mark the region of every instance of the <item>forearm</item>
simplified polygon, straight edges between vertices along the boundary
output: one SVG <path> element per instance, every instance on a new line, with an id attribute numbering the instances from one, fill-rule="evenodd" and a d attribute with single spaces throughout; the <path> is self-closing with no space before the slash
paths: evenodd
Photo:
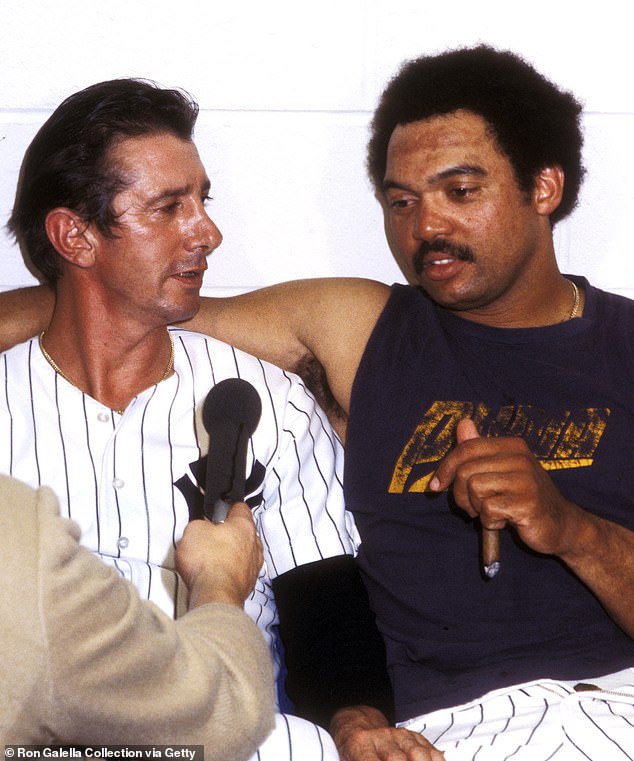
<path id="1" fill-rule="evenodd" d="M 588 511 L 564 497 L 549 474 L 519 437 L 481 438 L 471 420 L 462 420 L 457 427 L 457 445 L 438 467 L 429 487 L 437 492 L 451 487 L 455 503 L 473 517 L 479 516 L 482 524 L 490 528 L 512 527 L 524 544 L 535 552 L 560 558 L 595 595 L 615 622 L 630 636 L 634 636 L 634 541 L 634 532 Z"/>
<path id="2" fill-rule="evenodd" d="M 0 293 L 0 351 L 4 351 L 13 346 L 24 341 L 45 329 L 50 321 L 54 304 L 54 292 L 46 286 L 37 286 L 9 291 Z"/>
<path id="3" fill-rule="evenodd" d="M 575 527 L 567 538 L 566 547 L 558 554 L 566 564 L 593 592 L 613 619 L 626 633 L 634 638 L 634 563 L 634 532 L 622 526 L 576 508 L 580 512 Z"/>

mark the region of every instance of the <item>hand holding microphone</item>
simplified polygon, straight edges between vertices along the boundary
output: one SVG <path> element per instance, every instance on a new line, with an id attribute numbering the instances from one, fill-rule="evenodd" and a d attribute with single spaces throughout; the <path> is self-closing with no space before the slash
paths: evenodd
<path id="1" fill-rule="evenodd" d="M 188 588 L 190 609 L 209 602 L 220 602 L 241 607 L 253 587 L 263 561 L 263 550 L 248 505 L 238 504 L 229 517 L 229 511 L 233 504 L 243 502 L 245 494 L 247 448 L 249 439 L 257 427 L 261 413 L 261 399 L 251 384 L 238 378 L 230 378 L 215 385 L 206 396 L 202 411 L 202 421 L 209 435 L 203 513 L 214 524 L 227 523 L 222 527 L 200 520 L 191 520 L 176 548 L 176 567 Z"/>
<path id="2" fill-rule="evenodd" d="M 258 426 L 262 408 L 260 396 L 252 385 L 240 378 L 229 378 L 215 385 L 208 394 L 203 406 L 202 415 L 203 424 L 209 435 L 209 443 L 203 511 L 206 517 L 217 523 L 223 523 L 232 504 L 243 500 L 245 495 L 246 463 L 248 440 Z"/>
<path id="3" fill-rule="evenodd" d="M 253 588 L 263 562 L 263 549 L 249 509 L 245 504 L 236 504 L 223 526 L 215 525 L 206 520 L 193 520 L 188 523 L 181 538 L 177 544 L 175 555 L 176 568 L 189 590 L 189 609 L 211 602 L 219 602 L 241 607 Z"/>

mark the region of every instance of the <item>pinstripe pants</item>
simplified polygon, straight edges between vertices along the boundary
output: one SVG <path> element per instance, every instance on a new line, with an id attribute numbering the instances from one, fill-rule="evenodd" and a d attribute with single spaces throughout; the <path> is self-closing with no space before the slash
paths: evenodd
<path id="1" fill-rule="evenodd" d="M 634 758 L 634 668 L 616 675 L 583 681 L 601 685 L 601 689 L 575 691 L 572 683 L 544 680 L 495 691 L 471 703 L 421 716 L 400 725 L 412 731 L 418 731 L 445 754 L 446 761 L 582 761 L 623 761 Z"/>
<path id="2" fill-rule="evenodd" d="M 276 728 L 249 761 L 339 761 L 339 756 L 333 741 L 329 734 L 323 728 L 297 717 L 285 714 L 276 714 Z"/>

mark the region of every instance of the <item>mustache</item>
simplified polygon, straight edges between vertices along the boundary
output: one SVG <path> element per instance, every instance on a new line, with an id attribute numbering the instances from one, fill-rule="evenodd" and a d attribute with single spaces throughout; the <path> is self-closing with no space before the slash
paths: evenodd
<path id="1" fill-rule="evenodd" d="M 472 262 L 476 259 L 473 250 L 470 246 L 455 244 L 443 239 L 436 239 L 430 242 L 423 241 L 414 256 L 412 262 L 416 274 L 420 274 L 424 266 L 424 260 L 427 254 L 434 252 L 447 254 L 460 261 Z"/>

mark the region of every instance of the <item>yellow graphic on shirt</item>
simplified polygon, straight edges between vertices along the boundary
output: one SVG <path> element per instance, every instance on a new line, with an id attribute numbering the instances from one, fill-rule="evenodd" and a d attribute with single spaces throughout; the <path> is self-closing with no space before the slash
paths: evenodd
<path id="1" fill-rule="evenodd" d="M 607 425 L 610 409 L 591 408 L 567 411 L 556 417 L 532 405 L 504 405 L 496 411 L 483 404 L 477 405 L 464 401 L 439 401 L 430 406 L 403 449 L 394 469 L 389 489 L 389 493 L 418 492 L 425 491 L 437 464 L 448 453 L 455 441 L 455 429 L 461 419 L 472 418 L 481 435 L 490 437 L 515 436 L 522 437 L 546 470 L 587 467 L 592 465 L 595 452 Z M 408 484 L 414 468 L 420 471 L 420 466 L 428 463 L 435 464 L 428 473 Z"/>

